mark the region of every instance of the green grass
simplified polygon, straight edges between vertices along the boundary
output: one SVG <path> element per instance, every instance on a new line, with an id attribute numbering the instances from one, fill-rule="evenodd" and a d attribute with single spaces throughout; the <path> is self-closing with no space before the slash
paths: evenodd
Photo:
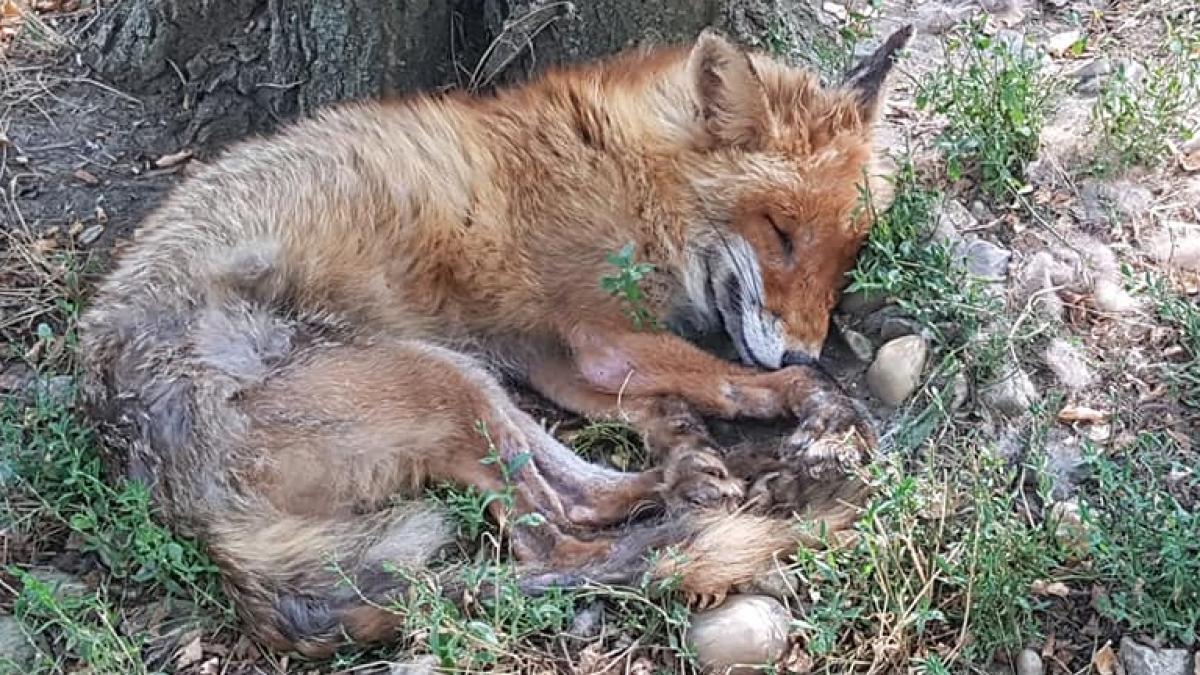
<path id="1" fill-rule="evenodd" d="M 1097 603 L 1100 611 L 1113 620 L 1168 641 L 1192 646 L 1200 633 L 1200 537 L 1200 510 L 1195 502 L 1200 493 L 1200 474 L 1171 458 L 1182 456 L 1176 442 L 1165 434 L 1143 432 L 1130 446 L 1111 457 L 1091 448 L 1087 458 L 1094 477 L 1081 502 L 1080 516 L 1086 530 L 1090 563 L 1104 592 Z M 1191 504 L 1185 506 L 1178 495 L 1190 495 Z M 1174 485 L 1168 485 L 1168 478 L 1174 474 Z"/>
<path id="2" fill-rule="evenodd" d="M 68 538 L 79 552 L 96 556 L 105 569 L 104 587 L 75 594 L 59 594 L 18 565 L 8 569 L 18 581 L 14 613 L 32 635 L 38 635 L 52 647 L 32 672 L 60 672 L 64 663 L 88 664 L 96 672 L 146 672 L 137 636 L 125 635 L 120 628 L 121 607 L 129 599 L 165 594 L 190 599 L 217 620 L 230 620 L 233 614 L 220 591 L 215 567 L 193 542 L 177 537 L 157 521 L 145 486 L 133 481 L 107 482 L 94 438 L 73 410 L 70 395 L 64 400 L 42 396 L 27 407 L 8 401 L 0 411 L 0 467 L 5 467 L 6 496 L 0 506 L 0 522 L 5 522 L 11 532 L 41 548 L 59 549 Z"/>
<path id="3" fill-rule="evenodd" d="M 540 527 L 544 522 L 538 514 L 514 516 L 515 490 L 511 480 L 532 458 L 526 453 L 503 462 L 482 425 L 478 432 L 488 439 L 489 451 L 482 463 L 499 465 L 506 488 L 492 493 L 443 485 L 429 492 L 432 499 L 445 507 L 459 525 L 459 536 L 473 542 L 479 541 L 471 560 L 443 567 L 431 573 L 415 574 L 397 569 L 392 572 L 404 578 L 412 589 L 406 599 L 387 608 L 404 618 L 404 633 L 410 636 L 407 647 L 434 656 L 446 668 L 513 668 L 524 671 L 543 661 L 552 663 L 557 656 L 550 654 L 549 638 L 567 632 L 578 612 L 592 601 L 604 602 L 609 620 L 623 632 L 660 646 L 685 669 L 694 662 L 682 636 L 688 625 L 688 612 L 675 592 L 675 580 L 643 581 L 639 587 L 590 587 L 573 590 L 557 590 L 535 597 L 526 596 L 519 588 L 521 570 L 513 563 L 506 532 L 513 527 Z M 623 447 L 632 452 L 635 445 L 626 426 L 614 424 L 592 424 L 581 431 L 576 441 L 589 449 Z M 445 597 L 444 584 L 450 578 L 467 587 L 466 602 L 458 603 Z M 500 504 L 505 526 L 497 526 L 487 511 L 492 504 Z"/>
<path id="4" fill-rule="evenodd" d="M 8 663 L 0 655 L 0 673 L 56 673 L 68 671 L 71 663 L 86 664 L 94 673 L 128 673 L 132 675 L 150 672 L 141 655 L 140 639 L 136 636 L 127 636 L 118 628 L 121 619 L 117 603 L 104 588 L 92 592 L 80 593 L 65 592 L 21 570 L 14 570 L 14 574 L 21 585 L 12 612 L 31 635 L 52 643 L 50 651 L 39 649 L 36 659 L 32 665 Z"/>
<path id="5" fill-rule="evenodd" d="M 921 84 L 916 101 L 919 108 L 931 110 L 943 116 L 947 125 L 937 143 L 945 155 L 947 176 L 952 183 L 969 174 L 977 178 L 984 191 L 999 201 L 1022 187 L 1025 167 L 1037 154 L 1040 133 L 1058 86 L 1054 78 L 1045 71 L 1036 53 L 1027 44 L 1018 49 L 983 33 L 981 24 L 975 21 L 946 40 L 946 60 L 944 65 Z"/>
<path id="6" fill-rule="evenodd" d="M 10 403 L 0 409 L 0 462 L 12 471 L 13 490 L 3 507 L 7 519 L 28 537 L 46 533 L 46 526 L 65 530 L 78 540 L 80 552 L 96 554 L 113 579 L 157 587 L 171 593 L 192 595 L 216 607 L 224 605 L 216 588 L 216 568 L 193 542 L 176 537 L 156 520 L 146 487 L 137 481 L 122 480 L 114 485 L 107 480 L 94 438 L 71 407 L 71 395 L 65 400 L 54 400 L 42 395 L 29 408 Z M 11 495 L 21 495 L 20 503 L 14 503 Z"/>
<path id="7" fill-rule="evenodd" d="M 1200 52 L 1194 51 L 1200 42 L 1200 33 L 1195 26 L 1186 23 L 1179 27 L 1168 24 L 1167 37 L 1161 51 L 1149 59 L 1142 74 L 1136 78 L 1122 66 L 1105 81 L 1092 112 L 1092 132 L 1100 137 L 1094 169 L 1101 174 L 1118 172 L 1133 166 L 1159 167 L 1170 154 L 1171 143 L 1189 139 L 1194 131 L 1189 125 L 1188 117 L 1200 106 Z"/>
<path id="8" fill-rule="evenodd" d="M 881 666 L 897 656 L 909 656 L 931 673 L 950 664 L 984 666 L 998 653 L 1011 655 L 1042 633 L 1042 619 L 1049 603 L 1031 593 L 1033 581 L 1056 579 L 1062 559 L 1051 524 L 1026 520 L 1017 479 L 1025 468 L 1006 466 L 980 439 L 963 434 L 954 438 L 957 468 L 940 461 L 907 463 L 898 458 L 876 470 L 878 493 L 855 528 L 857 537 L 851 546 L 823 551 L 799 550 L 794 571 L 810 601 L 796 625 L 811 656 L 818 657 L 818 672 L 843 672 L 861 658 Z M 950 450 L 944 443 L 922 445 L 931 453 Z M 883 653 L 870 653 L 871 644 L 887 648 Z"/>
<path id="9" fill-rule="evenodd" d="M 101 587 L 68 594 L 57 593 L 28 569 L 27 564 L 11 564 L 7 571 L 16 581 L 5 590 L 15 596 L 14 613 L 31 635 L 38 635 L 42 654 L 30 672 L 61 672 L 70 665 L 89 665 L 94 672 L 146 672 L 138 636 L 125 635 L 120 626 L 125 606 L 165 595 L 188 599 L 218 621 L 232 619 L 232 612 L 220 591 L 215 567 L 193 542 L 177 537 L 158 521 L 146 487 L 132 480 L 109 480 L 91 429 L 75 409 L 73 385 L 52 393 L 39 386 L 26 393 L 33 399 L 6 398 L 0 404 L 0 521 L 15 540 L 24 541 L 36 561 L 41 551 L 61 551 L 65 545 L 83 555 L 95 557 L 105 572 Z M 72 383 L 77 347 L 75 328 L 82 299 L 84 261 L 67 250 L 42 257 L 31 255 L 32 247 L 10 249 L 23 252 L 27 266 L 13 271 L 25 283 L 14 291 L 29 299 L 26 314 L 33 323 L 28 336 L 9 335 L 19 354 L 8 355 L 35 361 L 42 382 L 57 378 Z"/>

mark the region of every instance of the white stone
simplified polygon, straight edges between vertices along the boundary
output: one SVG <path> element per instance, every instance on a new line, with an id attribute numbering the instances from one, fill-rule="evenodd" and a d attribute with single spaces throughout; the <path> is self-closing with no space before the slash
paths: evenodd
<path id="1" fill-rule="evenodd" d="M 1120 658 L 1127 675 L 1192 675 L 1192 662 L 1186 649 L 1156 649 L 1141 644 L 1126 636 L 1120 640 Z"/>
<path id="2" fill-rule="evenodd" d="M 1071 30 L 1056 34 L 1049 38 L 1046 43 L 1047 52 L 1055 56 L 1063 56 L 1081 39 L 1082 33 L 1078 30 Z"/>
<path id="3" fill-rule="evenodd" d="M 981 389 L 980 398 L 984 405 L 998 413 L 1010 417 L 1020 417 L 1028 413 L 1030 406 L 1041 398 L 1029 375 L 1018 367 L 1010 366 L 997 379 Z"/>
<path id="4" fill-rule="evenodd" d="M 1034 650 L 1026 648 L 1018 656 L 1016 662 L 1016 675 L 1044 675 L 1044 666 L 1040 655 Z"/>
<path id="5" fill-rule="evenodd" d="M 741 673 L 761 672 L 761 666 L 771 666 L 782 657 L 787 646 L 791 617 L 787 610 L 777 601 L 766 596 L 750 595 L 731 596 L 721 607 L 695 614 L 685 640 L 694 647 L 700 666 L 718 672 Z"/>
<path id="6" fill-rule="evenodd" d="M 867 371 L 867 384 L 872 394 L 888 405 L 897 407 L 914 392 L 919 384 L 926 361 L 928 346 L 924 338 L 916 335 L 908 335 L 889 341 L 879 349 L 873 362 Z"/>

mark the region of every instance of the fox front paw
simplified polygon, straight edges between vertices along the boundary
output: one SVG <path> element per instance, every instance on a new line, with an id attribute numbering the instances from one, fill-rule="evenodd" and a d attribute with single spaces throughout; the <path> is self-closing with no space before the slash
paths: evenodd
<path id="1" fill-rule="evenodd" d="M 670 510 L 706 508 L 734 509 L 742 502 L 744 495 L 744 483 L 729 473 L 723 461 L 715 452 L 705 449 L 689 449 L 677 451 L 669 458 L 664 468 L 663 499 Z"/>
<path id="2" fill-rule="evenodd" d="M 780 458 L 794 470 L 815 480 L 823 480 L 852 472 L 871 461 L 877 438 L 870 416 L 862 404 L 845 394 L 833 380 L 822 374 L 817 378 L 810 378 L 792 389 L 791 408 L 798 421 L 798 426 L 782 446 Z"/>
<path id="3" fill-rule="evenodd" d="M 684 601 L 687 606 L 694 611 L 703 611 L 716 608 L 723 604 L 728 594 L 728 589 L 709 592 L 684 592 Z"/>

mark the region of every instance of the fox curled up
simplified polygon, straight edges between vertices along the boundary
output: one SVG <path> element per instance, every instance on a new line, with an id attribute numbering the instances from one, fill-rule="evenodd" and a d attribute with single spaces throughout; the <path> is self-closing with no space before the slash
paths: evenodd
<path id="1" fill-rule="evenodd" d="M 755 476 L 732 472 L 702 419 L 791 419 L 794 431 L 772 451 L 771 472 L 791 476 L 791 485 L 847 471 L 865 460 L 875 437 L 860 408 L 815 366 L 839 291 L 871 224 L 857 202 L 865 181 L 875 181 L 872 135 L 886 76 L 912 29 L 896 32 L 837 87 L 824 88 L 811 73 L 742 50 L 709 32 L 685 47 L 641 51 L 552 72 L 492 95 L 414 95 L 396 102 L 345 104 L 267 138 L 242 142 L 180 185 L 146 220 L 97 293 L 82 322 L 86 402 L 126 472 L 147 482 L 158 507 L 172 527 L 205 543 L 248 630 L 274 647 L 320 657 L 349 640 L 369 643 L 392 636 L 400 619 L 382 607 L 406 591 L 393 566 L 422 567 L 453 535 L 444 515 L 419 501 L 421 487 L 434 480 L 496 492 L 512 481 L 515 513 L 540 513 L 541 525 L 514 527 L 513 544 L 529 592 L 556 585 L 678 574 L 684 591 L 712 602 L 758 573 L 799 541 L 788 519 L 735 508 L 766 488 Z M 591 419 L 623 419 L 639 431 L 658 464 L 643 473 L 623 473 L 583 461 L 514 404 L 500 378 L 523 382 L 562 407 Z M 664 330 L 639 329 L 599 280 L 612 270 L 605 257 L 632 242 L 636 258 L 653 266 L 643 280 L 645 308 Z M 720 333 L 735 347 L 741 363 L 721 360 L 684 337 Z M 845 527 L 844 512 L 809 510 L 808 517 Z M 655 561 L 649 550 L 677 546 L 683 557 Z M 507 477 L 489 456 L 522 465 Z"/>

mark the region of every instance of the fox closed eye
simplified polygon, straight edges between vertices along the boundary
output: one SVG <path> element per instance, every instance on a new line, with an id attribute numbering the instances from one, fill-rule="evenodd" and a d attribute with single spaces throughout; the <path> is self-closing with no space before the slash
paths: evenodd
<path id="1" fill-rule="evenodd" d="M 781 249 L 785 258 L 790 260 L 794 252 L 794 243 L 792 237 L 786 230 L 781 227 L 770 213 L 766 213 L 766 218 L 779 240 Z"/>

